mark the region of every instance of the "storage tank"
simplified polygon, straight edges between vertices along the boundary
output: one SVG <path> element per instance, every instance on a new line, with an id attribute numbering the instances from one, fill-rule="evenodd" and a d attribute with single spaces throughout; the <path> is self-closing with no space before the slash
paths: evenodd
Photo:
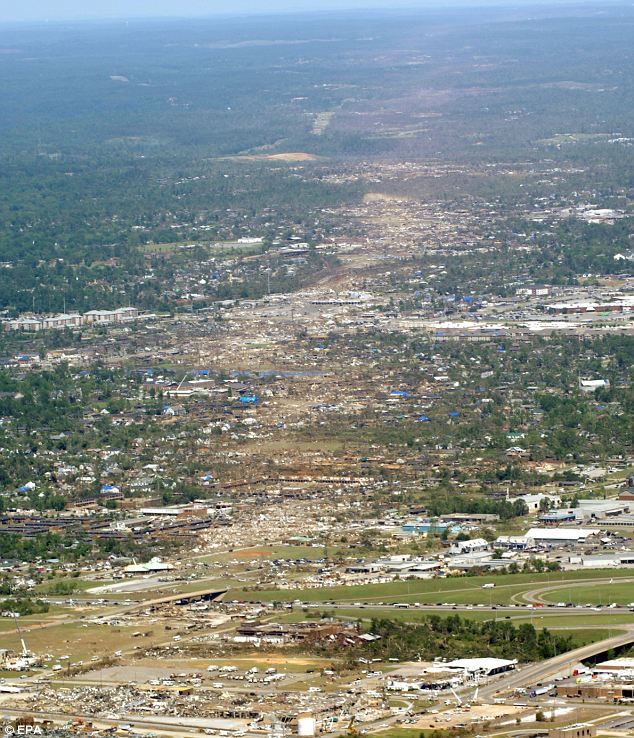
<path id="1" fill-rule="evenodd" d="M 316 722 L 314 717 L 309 713 L 303 713 L 298 716 L 298 735 L 302 738 L 312 738 L 316 732 Z"/>

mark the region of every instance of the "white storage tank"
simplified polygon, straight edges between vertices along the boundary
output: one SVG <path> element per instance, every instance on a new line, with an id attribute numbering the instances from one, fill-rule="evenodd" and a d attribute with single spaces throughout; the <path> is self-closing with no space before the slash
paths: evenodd
<path id="1" fill-rule="evenodd" d="M 298 716 L 298 735 L 301 738 L 312 738 L 316 732 L 316 722 L 314 717 L 309 713 L 303 713 Z"/>

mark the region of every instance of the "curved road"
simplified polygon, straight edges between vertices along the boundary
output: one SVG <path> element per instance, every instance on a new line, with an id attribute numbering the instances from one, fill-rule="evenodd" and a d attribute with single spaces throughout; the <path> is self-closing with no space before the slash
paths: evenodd
<path id="1" fill-rule="evenodd" d="M 544 602 L 542 595 L 549 592 L 573 589 L 576 587 L 586 587 L 590 584 L 595 585 L 609 584 L 634 583 L 634 577 L 618 577 L 618 579 L 610 578 L 594 579 L 564 580 L 554 583 L 550 583 L 522 593 L 511 596 L 511 600 L 515 602 L 542 603 Z"/>

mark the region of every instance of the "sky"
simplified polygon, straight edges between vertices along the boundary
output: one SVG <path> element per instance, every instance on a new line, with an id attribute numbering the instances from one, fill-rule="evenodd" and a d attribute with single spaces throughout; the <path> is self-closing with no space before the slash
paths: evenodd
<path id="1" fill-rule="evenodd" d="M 0 23 L 25 21 L 29 22 L 109 18 L 210 16 L 215 14 L 270 13 L 298 11 L 375 8 L 418 7 L 457 5 L 480 5 L 507 4 L 504 0 L 16 0 L 0 0 Z M 517 4 L 517 0 L 510 0 L 508 4 Z M 566 0 L 552 0 L 553 3 L 560 3 Z M 529 0 L 519 0 L 524 3 Z"/>

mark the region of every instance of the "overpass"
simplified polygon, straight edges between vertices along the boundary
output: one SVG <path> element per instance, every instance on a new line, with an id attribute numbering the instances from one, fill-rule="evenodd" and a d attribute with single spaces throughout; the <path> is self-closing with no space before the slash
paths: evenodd
<path id="1" fill-rule="evenodd" d="M 480 691 L 481 699 L 488 700 L 500 693 L 531 686 L 549 679 L 567 668 L 572 669 L 573 665 L 586 659 L 598 656 L 611 650 L 634 644 L 634 626 L 616 626 L 627 630 L 620 630 L 618 634 L 564 653 L 547 660 L 521 667 L 484 687 Z"/>
<path id="2" fill-rule="evenodd" d="M 135 604 L 120 611 L 120 613 L 130 613 L 139 610 L 144 610 L 150 608 L 168 604 L 181 605 L 187 605 L 202 602 L 211 602 L 219 600 L 227 593 L 228 589 L 206 589 L 189 592 L 185 592 L 166 596 L 150 600 L 140 601 Z"/>

